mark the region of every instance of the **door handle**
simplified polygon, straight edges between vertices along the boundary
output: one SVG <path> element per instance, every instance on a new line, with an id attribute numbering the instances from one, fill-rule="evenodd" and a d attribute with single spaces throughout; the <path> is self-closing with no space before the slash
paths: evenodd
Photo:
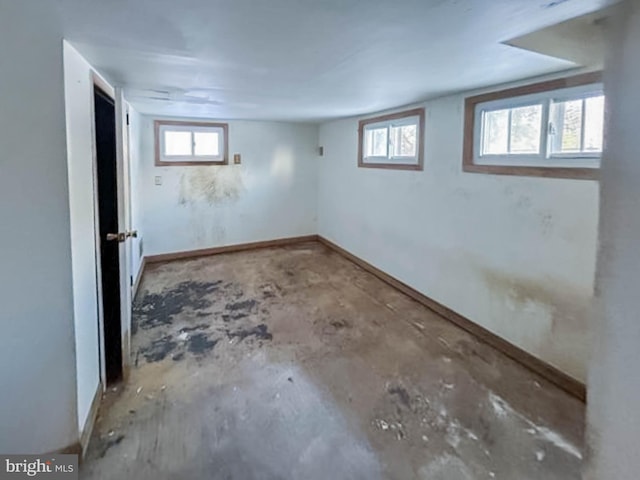
<path id="1" fill-rule="evenodd" d="M 106 240 L 109 241 L 113 241 L 124 242 L 126 239 L 126 234 L 124 233 L 108 233 L 106 236 Z"/>
<path id="2" fill-rule="evenodd" d="M 127 231 L 125 234 L 127 238 L 137 238 L 138 234 L 137 230 L 133 230 L 131 231 Z"/>

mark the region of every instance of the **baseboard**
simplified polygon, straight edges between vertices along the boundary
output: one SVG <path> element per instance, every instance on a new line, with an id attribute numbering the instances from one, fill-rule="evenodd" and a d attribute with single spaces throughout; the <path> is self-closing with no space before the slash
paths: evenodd
<path id="1" fill-rule="evenodd" d="M 135 281 L 132 287 L 132 299 L 135 299 L 141 282 L 145 267 L 147 262 L 146 257 L 142 257 L 141 261 Z"/>
<path id="2" fill-rule="evenodd" d="M 80 459 L 82 456 L 82 447 L 79 441 L 76 442 L 63 448 L 50 452 L 49 452 L 44 455 L 54 454 L 52 455 L 59 454 L 69 454 L 78 455 Z"/>
<path id="3" fill-rule="evenodd" d="M 285 246 L 305 242 L 318 240 L 318 235 L 306 235 L 308 236 L 291 237 L 265 241 L 254 242 L 202 249 L 154 255 L 144 257 L 147 263 L 151 263 L 166 262 L 176 260 L 200 257 L 218 254 L 244 251 L 264 248 Z"/>
<path id="4" fill-rule="evenodd" d="M 79 454 L 81 459 L 84 455 L 88 447 L 98 414 L 99 408 L 101 402 L 103 390 L 102 382 L 100 383 L 94 395 L 86 422 L 80 436 L 79 447 Z"/>
<path id="5" fill-rule="evenodd" d="M 430 298 L 337 245 L 321 236 L 317 236 L 318 241 L 351 261 L 388 284 L 417 301 L 428 308 L 491 346 L 530 370 L 538 374 L 563 390 L 584 402 L 586 401 L 586 386 L 582 383 L 554 367 L 500 337 L 447 307 Z"/>

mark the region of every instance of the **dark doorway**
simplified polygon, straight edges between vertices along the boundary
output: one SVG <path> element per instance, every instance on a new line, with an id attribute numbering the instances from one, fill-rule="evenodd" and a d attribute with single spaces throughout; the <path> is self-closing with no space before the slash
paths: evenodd
<path id="1" fill-rule="evenodd" d="M 96 86 L 94 91 L 95 115 L 95 130 L 97 169 L 101 274 L 104 321 L 104 354 L 107 385 L 120 380 L 123 374 L 122 357 L 120 283 L 120 266 L 119 257 L 120 243 L 123 239 L 118 234 L 118 212 L 116 150 L 116 136 L 115 105 L 113 99 Z"/>

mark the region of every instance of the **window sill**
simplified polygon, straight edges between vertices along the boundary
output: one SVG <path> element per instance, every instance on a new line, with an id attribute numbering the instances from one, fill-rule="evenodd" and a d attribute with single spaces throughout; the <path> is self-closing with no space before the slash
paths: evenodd
<path id="1" fill-rule="evenodd" d="M 227 159 L 217 161 L 168 161 L 160 160 L 156 161 L 155 165 L 156 167 L 171 166 L 209 166 L 214 165 L 223 166 L 229 164 Z"/>
<path id="2" fill-rule="evenodd" d="M 490 165 L 464 164 L 463 171 L 469 173 L 477 173 L 499 175 L 524 176 L 535 177 L 554 178 L 584 180 L 590 180 L 595 181 L 599 180 L 599 169 L 595 168 L 578 168 L 548 167 L 524 166 Z"/>
<path id="3" fill-rule="evenodd" d="M 360 162 L 358 165 L 359 168 L 367 168 L 390 169 L 401 170 L 422 171 L 424 167 L 420 164 L 405 164 L 383 163 L 364 163 Z"/>

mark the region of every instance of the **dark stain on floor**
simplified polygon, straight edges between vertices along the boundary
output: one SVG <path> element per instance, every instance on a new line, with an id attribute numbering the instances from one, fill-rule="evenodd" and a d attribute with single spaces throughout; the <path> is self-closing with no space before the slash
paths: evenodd
<path id="1" fill-rule="evenodd" d="M 332 320 L 329 324 L 337 330 L 340 330 L 344 328 L 349 328 L 349 324 L 346 320 L 342 319 L 337 319 L 339 320 Z"/>
<path id="2" fill-rule="evenodd" d="M 191 327 L 184 327 L 179 330 L 180 333 L 186 333 L 200 330 L 204 330 L 209 328 L 209 325 L 205 324 L 198 324 L 198 325 Z"/>
<path id="3" fill-rule="evenodd" d="M 233 320 L 239 320 L 245 318 L 249 316 L 249 314 L 245 313 L 240 313 L 233 315 L 223 314 L 221 318 L 225 322 L 229 322 Z"/>
<path id="4" fill-rule="evenodd" d="M 125 436 L 121 435 L 116 436 L 112 431 L 107 435 L 101 436 L 93 441 L 97 443 L 96 448 L 99 452 L 98 455 L 100 458 L 104 458 L 108 451 L 114 446 L 120 444 L 124 440 Z"/>
<path id="5" fill-rule="evenodd" d="M 274 298 L 282 294 L 282 290 L 280 286 L 276 283 L 267 283 L 260 286 L 262 293 L 264 299 Z"/>
<path id="6" fill-rule="evenodd" d="M 241 301 L 227 304 L 225 308 L 228 310 L 233 311 L 249 312 L 254 309 L 258 302 L 252 298 L 247 300 Z"/>
<path id="7" fill-rule="evenodd" d="M 134 303 L 133 308 L 134 319 L 132 333 L 137 333 L 138 328 L 149 329 L 161 325 L 171 324 L 173 317 L 188 309 L 195 311 L 201 311 L 210 307 L 211 303 L 205 297 L 219 289 L 222 281 L 208 282 L 185 281 L 180 283 L 170 290 L 160 293 L 148 293 Z"/>
<path id="8" fill-rule="evenodd" d="M 149 362 L 156 362 L 164 360 L 178 345 L 171 335 L 167 335 L 159 339 L 152 341 L 147 347 L 142 347 L 139 351 L 145 358 Z"/>
<path id="9" fill-rule="evenodd" d="M 396 396 L 399 401 L 402 405 L 408 409 L 412 408 L 411 407 L 411 398 L 409 394 L 405 388 L 396 386 L 397 387 L 391 387 L 388 389 L 388 393 L 393 396 Z"/>
<path id="10" fill-rule="evenodd" d="M 188 346 L 187 347 L 189 351 L 195 355 L 204 355 L 210 352 L 214 348 L 218 341 L 217 339 L 212 340 L 206 335 L 202 333 L 199 333 L 189 337 L 188 342 L 187 340 Z"/>
<path id="11" fill-rule="evenodd" d="M 182 282 L 158 292 L 146 292 L 136 300 L 133 315 L 133 324 L 138 326 L 144 335 L 140 337 L 135 363 L 137 367 L 141 356 L 149 363 L 161 362 L 169 357 L 176 362 L 182 361 L 189 357 L 202 358 L 208 355 L 223 338 L 230 340 L 237 339 L 236 345 L 247 339 L 261 341 L 272 340 L 273 337 L 265 323 L 256 324 L 258 310 L 268 313 L 268 309 L 254 298 L 247 298 L 242 287 L 232 282 L 224 283 L 220 281 L 208 282 L 189 281 Z M 266 287 L 264 285 L 259 288 L 264 292 Z M 263 346 L 258 341 L 257 346 Z"/>
<path id="12" fill-rule="evenodd" d="M 228 332 L 227 335 L 229 339 L 238 338 L 240 342 L 246 339 L 246 338 L 253 337 L 258 340 L 272 340 L 273 336 L 268 330 L 267 324 L 261 324 L 251 328 L 245 328 L 237 330 L 232 332 Z"/>

